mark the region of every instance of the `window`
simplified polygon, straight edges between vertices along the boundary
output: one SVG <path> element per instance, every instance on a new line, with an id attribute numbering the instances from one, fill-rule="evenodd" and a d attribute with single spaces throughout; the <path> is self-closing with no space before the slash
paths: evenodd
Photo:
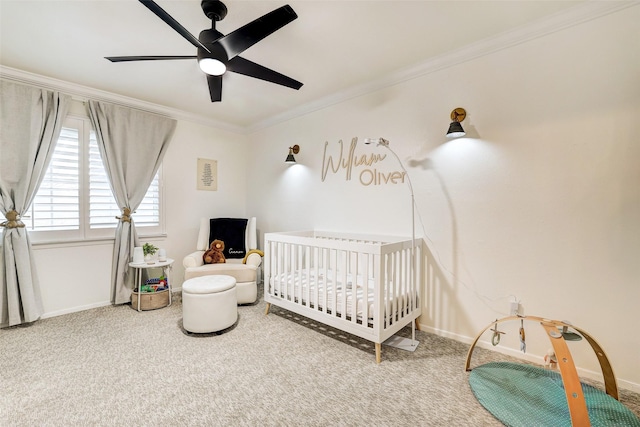
<path id="1" fill-rule="evenodd" d="M 67 118 L 65 122 L 53 154 L 51 162 L 30 208 L 22 218 L 35 242 L 57 240 L 80 240 L 113 237 L 118 220 L 114 217 L 121 215 L 121 210 L 115 202 L 99 151 L 95 134 L 87 118 Z M 142 202 L 133 216 L 139 234 L 158 234 L 162 233 L 161 210 L 160 171 L 154 178 Z"/>

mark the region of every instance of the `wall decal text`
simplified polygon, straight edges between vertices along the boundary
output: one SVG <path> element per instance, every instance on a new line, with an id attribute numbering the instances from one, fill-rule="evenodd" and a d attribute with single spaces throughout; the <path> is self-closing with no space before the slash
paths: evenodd
<path id="1" fill-rule="evenodd" d="M 324 182 L 330 170 L 334 175 L 343 170 L 345 171 L 345 180 L 350 181 L 352 177 L 353 168 L 366 167 L 360 171 L 359 182 L 365 186 L 374 185 L 393 184 L 404 183 L 406 173 L 402 171 L 394 171 L 386 173 L 370 167 L 375 164 L 381 162 L 386 159 L 387 154 L 376 154 L 362 155 L 358 156 L 355 152 L 357 144 L 357 138 L 353 138 L 345 155 L 345 146 L 342 140 L 338 141 L 339 147 L 339 152 L 332 155 L 328 153 L 329 142 L 325 142 L 321 175 L 322 182 Z"/>

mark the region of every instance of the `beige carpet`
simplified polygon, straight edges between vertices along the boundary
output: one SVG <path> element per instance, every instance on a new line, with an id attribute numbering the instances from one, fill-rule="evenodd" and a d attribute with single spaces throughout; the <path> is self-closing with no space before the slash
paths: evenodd
<path id="1" fill-rule="evenodd" d="M 38 321 L 31 325 L 0 330 L 0 425 L 5 426 L 263 426 L 483 426 L 502 425 L 477 402 L 470 390 L 464 368 L 467 345 L 418 331 L 419 347 L 414 353 L 383 346 L 382 364 L 376 365 L 373 344 L 276 308 L 264 316 L 264 303 L 239 307 L 239 319 L 236 325 L 223 333 L 198 336 L 185 334 L 181 326 L 181 304 L 177 297 L 172 307 L 139 313 L 126 306 L 106 307 Z M 501 355 L 480 348 L 474 355 L 474 365 L 506 358 Z M 640 415 L 640 396 L 622 390 L 622 402 Z M 410 329 L 402 331 L 409 337 Z"/>

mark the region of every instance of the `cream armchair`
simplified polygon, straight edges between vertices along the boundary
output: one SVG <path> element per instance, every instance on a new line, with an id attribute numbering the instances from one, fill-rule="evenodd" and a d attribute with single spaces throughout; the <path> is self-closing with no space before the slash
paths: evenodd
<path id="1" fill-rule="evenodd" d="M 226 263 L 212 264 L 204 264 L 203 257 L 204 252 L 209 248 L 209 218 L 201 218 L 196 251 L 183 258 L 183 266 L 185 270 L 184 277 L 185 281 L 191 278 L 209 275 L 227 275 L 235 277 L 237 289 L 237 300 L 239 304 L 254 303 L 257 299 L 257 285 L 258 269 L 262 262 L 262 258 L 259 253 L 248 251 L 257 249 L 256 217 L 248 218 L 245 233 L 245 245 L 248 256 L 239 259 L 227 258 Z"/>

